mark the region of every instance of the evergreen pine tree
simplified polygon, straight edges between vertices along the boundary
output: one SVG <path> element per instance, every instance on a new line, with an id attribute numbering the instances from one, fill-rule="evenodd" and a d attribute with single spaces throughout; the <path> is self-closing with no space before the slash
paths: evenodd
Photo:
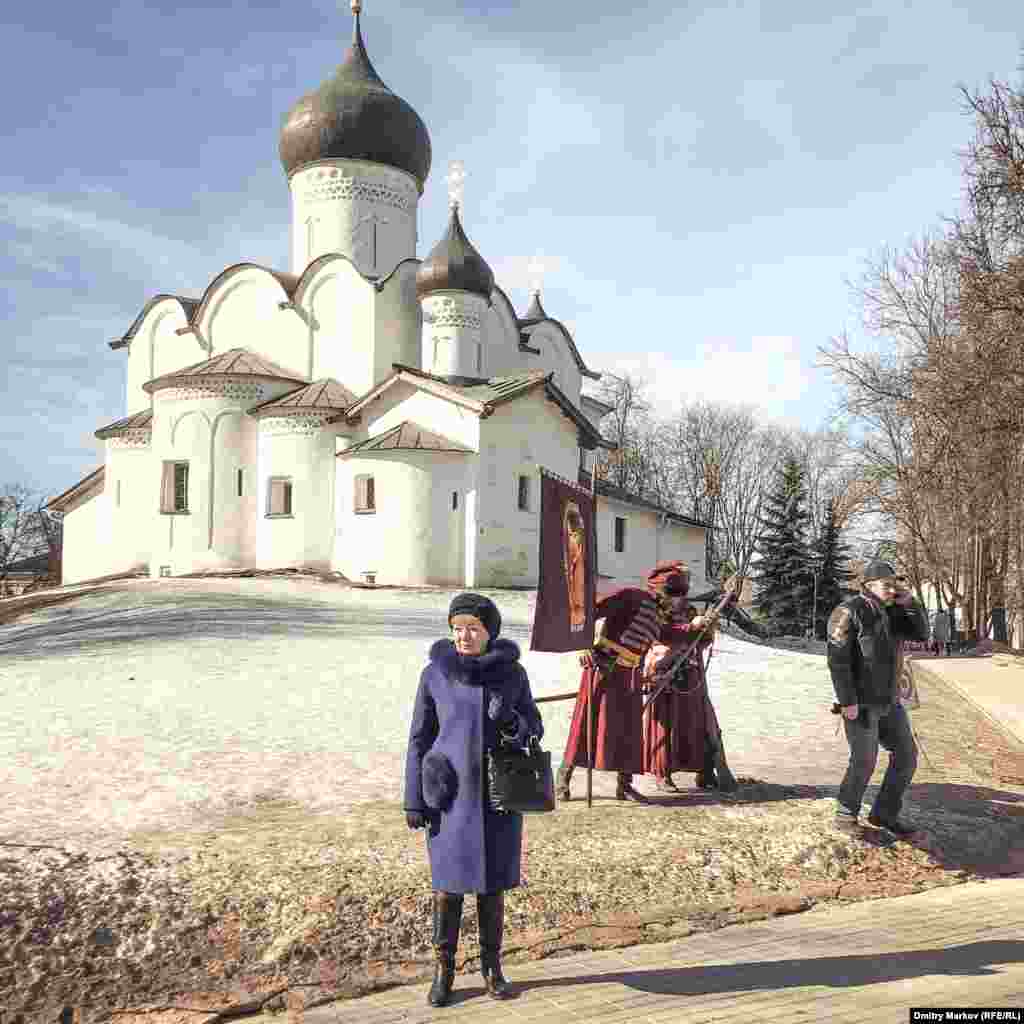
<path id="1" fill-rule="evenodd" d="M 790 455 L 781 466 L 776 484 L 766 498 L 761 518 L 762 532 L 758 547 L 759 560 L 755 577 L 756 591 L 753 603 L 770 634 L 802 636 L 809 627 L 813 592 L 813 577 L 811 557 L 806 538 L 809 515 L 805 507 L 806 497 L 802 468 L 796 459 Z"/>
<path id="2" fill-rule="evenodd" d="M 825 512 L 821 534 L 812 547 L 814 562 L 818 569 L 817 604 L 815 619 L 815 637 L 824 640 L 827 621 L 832 610 L 846 597 L 844 591 L 853 575 L 848 569 L 849 549 L 842 541 L 841 532 L 836 522 L 834 504 L 831 499 L 825 503 Z"/>

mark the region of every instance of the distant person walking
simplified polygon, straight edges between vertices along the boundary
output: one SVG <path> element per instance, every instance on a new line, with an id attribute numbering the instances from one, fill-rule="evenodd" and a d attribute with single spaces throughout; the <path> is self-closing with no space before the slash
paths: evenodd
<path id="1" fill-rule="evenodd" d="M 504 890 L 520 886 L 523 815 L 492 811 L 486 791 L 486 756 L 502 744 L 525 747 L 530 737 L 542 737 L 543 726 L 516 643 L 498 638 L 502 620 L 496 605 L 485 596 L 464 592 L 453 599 L 447 615 L 453 638 L 434 642 L 415 697 L 405 771 L 404 807 L 409 828 L 426 828 L 433 894 L 433 941 L 436 957 L 434 979 L 427 998 L 431 1006 L 443 1006 L 450 1000 L 465 893 L 477 894 L 481 970 L 487 991 L 493 998 L 507 998 L 510 993 L 499 962 L 504 922 Z"/>
<path id="2" fill-rule="evenodd" d="M 835 827 L 852 836 L 863 835 L 858 820 L 864 794 L 876 766 L 879 744 L 890 752 L 889 764 L 867 822 L 903 837 L 917 830 L 899 819 L 902 800 L 916 770 L 917 751 L 906 710 L 899 701 L 898 640 L 925 641 L 929 635 L 926 614 L 889 563 L 875 559 L 866 568 L 859 593 L 843 601 L 833 610 L 828 623 L 828 663 L 850 750 L 850 760 L 839 791 Z"/>
<path id="3" fill-rule="evenodd" d="M 948 653 L 948 647 L 950 640 L 950 620 L 948 612 L 941 608 L 936 613 L 932 626 L 933 648 L 937 655 L 944 655 Z"/>

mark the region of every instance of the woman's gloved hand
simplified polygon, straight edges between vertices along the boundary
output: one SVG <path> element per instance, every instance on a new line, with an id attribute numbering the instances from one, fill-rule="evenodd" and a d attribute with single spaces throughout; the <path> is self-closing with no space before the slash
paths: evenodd
<path id="1" fill-rule="evenodd" d="M 409 828 L 414 830 L 424 828 L 428 825 L 427 815 L 419 811 L 406 811 L 406 822 Z"/>
<path id="2" fill-rule="evenodd" d="M 520 716 L 516 711 L 508 706 L 501 694 L 495 694 L 491 697 L 488 707 L 488 716 L 496 725 L 504 738 L 514 740 L 519 732 Z"/>

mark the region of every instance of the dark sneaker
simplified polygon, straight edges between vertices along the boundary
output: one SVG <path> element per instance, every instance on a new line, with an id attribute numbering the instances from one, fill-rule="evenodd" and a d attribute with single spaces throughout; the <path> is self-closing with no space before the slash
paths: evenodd
<path id="1" fill-rule="evenodd" d="M 657 790 L 661 792 L 676 793 L 680 792 L 670 775 L 664 777 L 657 777 L 655 784 Z"/>
<path id="2" fill-rule="evenodd" d="M 863 838 L 863 828 L 859 822 L 857 817 L 849 815 L 835 814 L 833 821 L 833 827 L 839 831 L 853 838 Z"/>
<path id="3" fill-rule="evenodd" d="M 914 835 L 918 833 L 920 829 L 907 823 L 896 820 L 888 820 L 884 819 L 873 813 L 868 816 L 868 822 L 873 826 L 884 829 L 893 834 L 900 837 L 906 837 Z"/>

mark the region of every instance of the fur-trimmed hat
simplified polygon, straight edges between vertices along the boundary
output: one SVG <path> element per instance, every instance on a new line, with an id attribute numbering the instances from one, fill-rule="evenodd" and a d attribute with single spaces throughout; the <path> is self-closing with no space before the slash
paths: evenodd
<path id="1" fill-rule="evenodd" d="M 472 592 L 464 592 L 459 594 L 452 600 L 448 615 L 448 623 L 451 627 L 451 620 L 457 615 L 470 615 L 476 617 L 483 625 L 487 631 L 492 642 L 500 634 L 501 622 L 501 615 L 496 605 L 488 597 Z"/>
<path id="2" fill-rule="evenodd" d="M 435 810 L 447 811 L 453 803 L 457 792 L 458 782 L 455 770 L 449 759 L 442 753 L 431 750 L 423 757 L 421 774 L 423 798 L 426 804 Z"/>
<path id="3" fill-rule="evenodd" d="M 690 580 L 690 569 L 684 561 L 677 560 L 660 562 L 652 569 L 647 578 L 648 588 L 653 591 L 660 591 L 669 595 L 684 595 L 688 593 Z"/>

